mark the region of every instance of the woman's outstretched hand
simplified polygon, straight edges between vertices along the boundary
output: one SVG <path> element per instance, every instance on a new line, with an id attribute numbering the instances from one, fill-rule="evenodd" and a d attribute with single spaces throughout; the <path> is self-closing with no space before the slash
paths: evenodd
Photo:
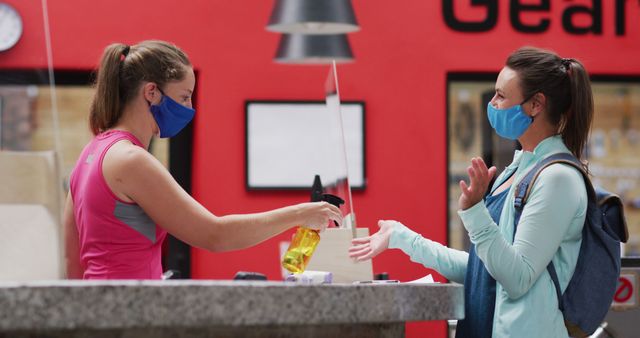
<path id="1" fill-rule="evenodd" d="M 459 207 L 461 210 L 465 210 L 473 206 L 482 200 L 491 181 L 496 172 L 496 167 L 494 166 L 488 169 L 482 158 L 476 157 L 471 159 L 471 165 L 467 169 L 470 180 L 470 184 L 469 187 L 463 179 L 459 183 L 462 192 L 459 199 Z"/>
<path id="2" fill-rule="evenodd" d="M 396 223 L 396 221 L 387 221 L 381 220 L 377 222 L 380 230 L 374 234 L 366 237 L 352 239 L 352 245 L 349 249 L 349 256 L 357 261 L 364 261 L 373 258 L 388 248 L 391 234 Z"/>

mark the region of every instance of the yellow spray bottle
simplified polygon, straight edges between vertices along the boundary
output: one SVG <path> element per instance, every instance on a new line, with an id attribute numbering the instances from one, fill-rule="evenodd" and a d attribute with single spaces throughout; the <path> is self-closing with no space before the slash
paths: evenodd
<path id="1" fill-rule="evenodd" d="M 288 249 L 283 258 L 282 265 L 284 268 L 293 273 L 299 273 L 304 272 L 308 263 L 320 240 L 319 231 L 308 228 L 304 226 L 300 226 L 297 230 L 295 235 Z M 329 194 L 321 194 L 322 189 L 319 178 L 317 175 L 312 190 L 312 201 L 325 201 L 339 207 L 344 204 L 344 200 L 337 196 Z"/>

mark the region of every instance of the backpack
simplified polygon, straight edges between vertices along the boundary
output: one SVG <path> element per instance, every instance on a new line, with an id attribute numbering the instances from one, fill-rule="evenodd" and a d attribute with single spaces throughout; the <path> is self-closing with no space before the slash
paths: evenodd
<path id="1" fill-rule="evenodd" d="M 588 205 L 582 233 L 582 240 L 575 270 L 564 293 L 561 290 L 555 268 L 552 261 L 548 264 L 547 269 L 554 283 L 558 299 L 559 308 L 563 314 L 568 333 L 573 337 L 585 337 L 593 333 L 600 325 L 607 313 L 612 302 L 620 272 L 621 261 L 620 254 L 620 242 L 626 242 L 628 238 L 627 224 L 624 218 L 622 202 L 618 196 L 599 188 L 594 189 L 587 173 L 578 159 L 567 153 L 559 153 L 545 158 L 526 174 L 516 187 L 514 204 L 515 208 L 514 239 L 518 223 L 530 192 L 539 173 L 550 165 L 558 163 L 569 165 L 579 170 L 584 179 L 588 197 Z"/>

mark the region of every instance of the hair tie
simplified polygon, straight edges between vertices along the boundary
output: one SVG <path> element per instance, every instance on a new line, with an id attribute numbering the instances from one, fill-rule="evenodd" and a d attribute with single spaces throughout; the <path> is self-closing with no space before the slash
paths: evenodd
<path id="1" fill-rule="evenodd" d="M 571 58 L 562 58 L 561 61 L 561 63 L 564 69 L 566 74 L 569 76 L 571 76 L 571 65 L 575 60 Z"/>
<path id="2" fill-rule="evenodd" d="M 121 53 L 120 61 L 124 61 L 128 54 L 130 50 L 130 46 L 129 45 L 125 45 L 125 47 Z"/>

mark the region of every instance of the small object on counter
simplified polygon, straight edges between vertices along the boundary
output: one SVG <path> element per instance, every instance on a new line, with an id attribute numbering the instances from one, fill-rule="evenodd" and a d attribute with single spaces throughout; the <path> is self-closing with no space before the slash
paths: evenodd
<path id="1" fill-rule="evenodd" d="M 162 280 L 175 279 L 181 279 L 181 275 L 180 271 L 176 270 L 168 270 L 164 272 L 162 276 Z"/>
<path id="2" fill-rule="evenodd" d="M 389 274 L 386 272 L 381 272 L 383 273 L 375 274 L 374 279 L 375 280 L 389 280 Z"/>
<path id="3" fill-rule="evenodd" d="M 436 282 L 435 282 L 432 275 L 430 274 L 427 275 L 423 277 L 412 281 L 407 282 L 405 283 L 412 284 L 427 284 L 438 283 Z"/>
<path id="4" fill-rule="evenodd" d="M 266 281 L 267 279 L 266 275 L 260 273 L 254 272 L 238 271 L 240 272 L 237 272 L 233 279 L 236 280 L 253 280 Z"/>
<path id="5" fill-rule="evenodd" d="M 292 282 L 300 284 L 332 284 L 332 273 L 325 271 L 314 271 L 308 270 L 301 273 L 289 274 L 284 281 L 288 282 Z"/>
<path id="6" fill-rule="evenodd" d="M 366 280 L 364 281 L 356 281 L 352 283 L 354 284 L 393 284 L 400 283 L 399 280 Z"/>

